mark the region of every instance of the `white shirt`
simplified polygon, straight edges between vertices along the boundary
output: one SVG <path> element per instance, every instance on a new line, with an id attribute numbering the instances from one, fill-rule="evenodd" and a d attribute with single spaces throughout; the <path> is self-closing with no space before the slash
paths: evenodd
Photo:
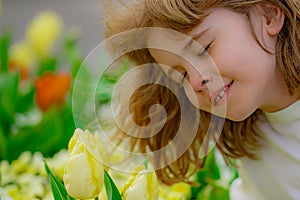
<path id="1" fill-rule="evenodd" d="M 274 113 L 264 113 L 265 115 L 261 117 L 256 124 L 261 131 L 263 135 L 262 139 L 263 145 L 258 152 L 259 160 L 253 160 L 246 158 L 240 159 L 241 165 L 239 169 L 240 177 L 234 181 L 230 188 L 230 200 L 248 200 L 253 199 L 257 200 L 261 199 L 272 200 L 300 199 L 300 102 L 299 100 L 285 109 Z"/>

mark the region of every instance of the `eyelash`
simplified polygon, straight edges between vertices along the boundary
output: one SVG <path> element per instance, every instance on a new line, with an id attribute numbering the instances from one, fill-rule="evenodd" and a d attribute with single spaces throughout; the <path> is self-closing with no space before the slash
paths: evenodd
<path id="1" fill-rule="evenodd" d="M 198 57 L 202 57 L 205 56 L 208 50 L 211 46 L 211 44 L 210 44 L 198 53 Z"/>

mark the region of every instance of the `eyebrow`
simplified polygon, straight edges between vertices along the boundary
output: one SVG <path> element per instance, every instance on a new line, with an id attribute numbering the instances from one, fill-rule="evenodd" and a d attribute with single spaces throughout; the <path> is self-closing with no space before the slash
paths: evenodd
<path id="1" fill-rule="evenodd" d="M 194 40 L 196 40 L 200 38 L 201 37 L 211 29 L 209 28 L 206 29 L 196 34 L 192 35 L 188 41 L 184 46 L 183 49 L 184 51 L 193 44 Z"/>

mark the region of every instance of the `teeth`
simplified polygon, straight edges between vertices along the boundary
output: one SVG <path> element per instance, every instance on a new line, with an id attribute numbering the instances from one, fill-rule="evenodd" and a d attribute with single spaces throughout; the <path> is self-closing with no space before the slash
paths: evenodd
<path id="1" fill-rule="evenodd" d="M 218 94 L 214 100 L 214 103 L 215 105 L 224 97 L 226 90 L 227 92 L 228 86 L 224 87 L 226 88 L 223 88 L 219 94 L 219 96 Z"/>
<path id="2" fill-rule="evenodd" d="M 225 95 L 225 91 L 222 90 L 219 95 L 221 98 Z"/>
<path id="3" fill-rule="evenodd" d="M 221 99 L 221 97 L 219 96 L 217 96 L 214 101 L 214 105 L 216 105 Z"/>

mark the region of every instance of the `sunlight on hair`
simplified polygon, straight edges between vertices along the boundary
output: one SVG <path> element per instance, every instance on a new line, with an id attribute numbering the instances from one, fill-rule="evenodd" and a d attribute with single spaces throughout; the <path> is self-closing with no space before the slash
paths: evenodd
<path id="1" fill-rule="evenodd" d="M 113 122 L 113 128 L 109 131 L 101 125 L 98 111 L 100 106 L 96 94 L 102 77 L 109 71 L 119 67 L 123 56 L 136 50 L 155 49 L 171 53 L 185 60 L 201 73 L 201 67 L 210 67 L 218 71 L 212 59 L 208 59 L 206 65 L 197 66 L 195 61 L 187 54 L 177 50 L 178 45 L 184 45 L 188 40 L 194 48 L 203 48 L 189 37 L 181 33 L 167 29 L 159 28 L 142 28 L 121 33 L 100 43 L 85 59 L 79 70 L 74 83 L 73 94 L 73 114 L 76 127 L 84 129 L 88 127 L 92 132 L 98 132 L 101 137 L 105 139 L 108 151 L 121 155 L 122 159 L 118 166 L 115 162 L 103 161 L 106 165 L 121 171 L 129 172 L 144 159 L 149 158 L 151 167 L 156 170 L 163 168 L 174 162 L 186 152 L 195 140 L 199 127 L 200 115 L 198 101 L 189 82 L 185 82 L 183 89 L 167 76 L 165 71 L 171 70 L 173 74 L 180 76 L 179 72 L 166 65 L 151 62 L 139 65 L 130 63 L 127 70 L 116 83 L 113 90 L 110 110 Z M 202 142 L 199 154 L 199 159 L 205 157 L 213 148 L 221 132 L 226 117 L 226 102 L 218 106 L 212 105 L 210 111 L 220 117 L 212 115 L 206 135 Z M 128 148 L 128 137 L 136 141 L 150 140 L 154 137 L 167 137 L 162 139 L 163 145 L 154 150 L 145 146 L 144 149 Z M 145 100 L 143 113 L 137 113 L 135 105 L 141 104 L 135 100 Z M 124 46 L 112 54 L 110 50 L 115 48 L 124 42 L 131 45 Z M 180 124 L 169 124 L 170 118 L 178 117 Z M 162 94 L 151 93 L 152 88 L 162 88 Z M 152 34 L 159 34 L 158 40 L 149 40 Z M 169 105 L 177 102 L 179 109 L 173 110 Z M 216 81 L 220 87 L 224 85 L 221 76 Z M 161 136 L 166 130 L 170 132 L 170 136 Z M 171 102 L 167 95 L 175 97 Z M 208 142 L 213 138 L 215 142 Z M 175 41 L 172 46 L 170 41 Z"/>

